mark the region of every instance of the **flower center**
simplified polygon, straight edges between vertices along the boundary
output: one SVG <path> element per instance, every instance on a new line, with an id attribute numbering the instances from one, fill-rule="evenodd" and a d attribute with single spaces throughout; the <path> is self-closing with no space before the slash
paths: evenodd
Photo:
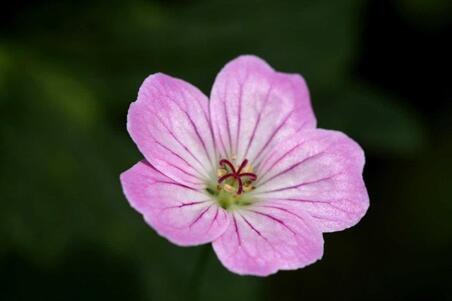
<path id="1" fill-rule="evenodd" d="M 218 178 L 218 185 L 229 192 L 234 192 L 236 187 L 236 194 L 239 195 L 245 191 L 249 191 L 253 189 L 252 182 L 256 180 L 257 177 L 256 174 L 252 173 L 252 166 L 248 164 L 248 160 L 246 159 L 242 162 L 237 171 L 234 166 L 230 161 L 226 159 L 222 159 L 219 163 L 220 167 L 217 172 Z"/>
<path id="2" fill-rule="evenodd" d="M 215 196 L 220 206 L 226 209 L 230 208 L 232 205 L 243 206 L 251 203 L 250 198 L 245 196 L 245 193 L 254 190 L 253 182 L 258 178 L 253 172 L 253 168 L 246 158 L 237 168 L 230 160 L 224 159 L 219 161 L 219 167 L 217 171 L 217 180 L 216 187 L 212 185 L 205 190 L 212 195 Z"/>

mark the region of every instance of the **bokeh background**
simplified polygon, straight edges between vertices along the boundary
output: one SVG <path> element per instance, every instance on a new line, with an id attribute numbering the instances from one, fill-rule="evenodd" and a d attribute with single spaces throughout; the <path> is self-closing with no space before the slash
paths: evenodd
<path id="1" fill-rule="evenodd" d="M 451 69 L 452 6 L 449 0 L 357 0 L 241 1 L 237 0 L 149 1 L 44 1 L 19 0 L 2 3 L 0 14 L 0 300 L 312 300 L 452 300 L 452 84 Z M 140 84 L 147 75 L 159 71 L 187 80 L 208 94 L 216 74 L 225 63 L 239 54 L 258 54 L 279 70 L 303 74 L 309 85 L 320 127 L 342 130 L 359 142 L 367 153 L 365 177 L 371 199 L 371 208 L 359 225 L 343 232 L 325 235 L 326 245 L 324 259 L 302 270 L 280 273 L 266 278 L 242 277 L 230 273 L 221 266 L 209 246 L 188 248 L 176 247 L 157 235 L 128 204 L 122 193 L 118 175 L 142 158 L 125 129 L 127 108 L 135 98 Z"/>

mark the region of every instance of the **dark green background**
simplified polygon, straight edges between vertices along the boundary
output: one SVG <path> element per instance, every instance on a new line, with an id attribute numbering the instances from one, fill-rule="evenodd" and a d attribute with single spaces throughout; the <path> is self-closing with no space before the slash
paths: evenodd
<path id="1" fill-rule="evenodd" d="M 452 105 L 451 57 L 452 18 L 450 0 L 367 0 L 241 1 L 237 0 L 159 1 L 8 1 L 0 10 L 0 300 L 300 300 L 452 300 L 452 138 Z M 257 54 L 279 70 L 303 74 L 307 80 L 320 127 L 342 130 L 358 141 L 367 152 L 365 178 L 372 202 L 366 217 L 355 227 L 343 232 L 325 235 L 325 255 L 321 261 L 305 269 L 280 273 L 266 278 L 240 277 L 225 270 L 207 247 L 178 248 L 155 234 L 129 206 L 121 191 L 118 175 L 142 157 L 125 130 L 127 110 L 144 78 L 158 71 L 182 78 L 196 85 L 208 94 L 216 74 L 225 63 L 239 54 Z"/>

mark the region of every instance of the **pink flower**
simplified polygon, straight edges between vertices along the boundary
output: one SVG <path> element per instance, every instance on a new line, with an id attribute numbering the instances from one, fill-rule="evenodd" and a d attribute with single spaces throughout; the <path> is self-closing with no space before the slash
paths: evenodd
<path id="1" fill-rule="evenodd" d="M 362 175 L 365 158 L 360 146 L 341 132 L 317 129 L 306 83 L 300 75 L 276 72 L 264 61 L 254 56 L 241 56 L 227 64 L 218 75 L 212 89 L 210 100 L 195 87 L 181 80 L 162 74 L 153 74 L 146 79 L 140 88 L 137 100 L 129 108 L 127 128 L 132 138 L 145 158 L 121 175 L 123 190 L 132 207 L 142 214 L 147 223 L 162 236 L 179 246 L 192 246 L 211 242 L 219 259 L 230 271 L 240 274 L 265 276 L 281 270 L 299 269 L 321 258 L 323 253 L 323 233 L 343 230 L 356 224 L 364 215 L 369 205 L 368 196 Z"/>

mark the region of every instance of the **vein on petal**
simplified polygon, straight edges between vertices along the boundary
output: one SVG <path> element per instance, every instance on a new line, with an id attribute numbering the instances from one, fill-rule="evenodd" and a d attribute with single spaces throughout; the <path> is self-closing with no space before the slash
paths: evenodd
<path id="1" fill-rule="evenodd" d="M 239 91 L 240 89 L 239 96 L 239 102 L 237 127 L 236 134 L 236 138 L 235 153 L 237 156 L 238 152 L 239 146 L 240 133 L 241 127 L 242 111 L 243 93 L 244 87 L 246 84 L 248 80 L 249 76 L 249 71 L 247 68 L 247 72 L 245 77 L 242 83 L 239 83 Z"/>
<path id="2" fill-rule="evenodd" d="M 241 241 L 240 234 L 238 228 L 237 222 L 235 216 L 236 215 L 232 215 L 233 220 L 234 224 L 234 227 L 238 243 L 238 246 L 241 247 Z"/>
<path id="3" fill-rule="evenodd" d="M 183 161 L 190 167 L 194 170 L 200 175 L 198 176 L 203 176 L 203 173 L 201 172 L 190 163 L 184 158 L 180 155 L 175 152 L 170 148 L 165 145 L 159 141 L 149 132 L 149 134 L 151 138 L 157 145 L 159 145 L 169 152 L 173 155 L 177 157 Z M 167 160 L 164 160 L 166 163 L 172 166 Z M 175 167 L 181 171 L 184 170 L 179 167 Z M 185 171 L 182 171 L 185 173 L 191 175 L 191 174 Z M 197 177 L 193 175 L 195 178 L 199 178 Z M 192 183 L 195 184 L 195 182 Z"/>
<path id="4" fill-rule="evenodd" d="M 225 84 L 225 87 L 224 94 L 222 102 L 223 102 L 223 110 L 224 112 L 227 129 L 228 136 L 229 142 L 229 153 L 232 154 L 232 147 L 233 149 L 232 140 L 232 136 L 230 126 L 229 115 L 226 103 L 227 91 L 227 84 Z M 228 153 L 224 154 L 227 155 L 227 154 Z"/>
<path id="5" fill-rule="evenodd" d="M 261 156 L 263 152 L 268 146 L 276 135 L 287 121 L 290 117 L 295 111 L 293 110 L 291 110 L 286 116 L 283 120 L 278 126 L 272 133 L 264 145 L 252 161 L 253 162 L 254 162 Z"/>
<path id="6" fill-rule="evenodd" d="M 265 191 L 256 192 L 256 195 L 261 194 L 274 192 L 278 192 L 293 189 L 298 188 L 304 186 L 313 184 L 329 180 L 343 173 L 341 172 L 327 177 L 315 180 L 309 182 L 305 182 L 295 185 L 281 188 Z"/>
<path id="7" fill-rule="evenodd" d="M 246 158 L 248 154 L 251 145 L 254 141 L 254 138 L 257 131 L 258 126 L 260 125 L 260 121 L 262 117 L 262 114 L 265 109 L 268 102 L 270 98 L 271 93 L 273 89 L 273 78 L 272 81 L 270 83 L 269 88 L 267 92 L 266 97 L 258 114 L 257 120 L 256 120 L 254 128 L 246 149 L 244 156 L 244 158 Z"/>
<path id="8" fill-rule="evenodd" d="M 259 161 L 256 160 L 255 162 L 255 166 L 256 170 L 260 170 L 261 165 L 265 160 L 268 156 L 269 155 L 264 155 L 266 156 L 261 157 Z M 305 122 L 303 122 L 292 134 L 292 135 L 296 135 L 298 132 L 302 130 L 307 123 Z M 267 149 L 267 153 L 272 151 L 273 149 L 271 148 L 269 149 Z M 294 108 L 293 112 L 297 111 Z M 270 143 L 273 138 L 268 142 Z"/>
<path id="9" fill-rule="evenodd" d="M 260 183 L 256 183 L 259 185 L 263 185 L 276 178 L 290 171 L 308 161 L 319 156 L 323 155 L 325 152 L 326 151 L 322 151 L 314 155 L 307 157 L 302 160 L 298 162 L 293 164 L 284 170 L 271 177 L 267 179 L 263 182 Z"/>
<path id="10" fill-rule="evenodd" d="M 201 212 L 197 218 L 195 218 L 189 226 L 189 228 L 190 228 L 199 221 L 206 212 L 209 211 L 212 206 L 213 205 L 209 205 L 206 209 Z"/>
<path id="11" fill-rule="evenodd" d="M 161 120 L 159 115 L 157 114 L 156 113 L 157 118 L 160 122 L 165 128 L 168 132 L 183 149 L 202 167 L 207 174 L 203 174 L 206 176 L 208 175 L 208 171 L 202 162 L 192 153 L 188 147 L 179 140 L 172 130 L 168 128 L 166 124 Z"/>
<path id="12" fill-rule="evenodd" d="M 295 232 L 281 220 L 271 215 L 272 214 L 265 213 L 258 211 L 250 209 L 247 209 L 247 211 L 252 212 L 256 214 L 264 216 L 282 225 L 286 228 L 294 235 L 296 235 L 296 232 Z"/>
<path id="13" fill-rule="evenodd" d="M 164 97 L 165 96 L 170 100 L 185 114 L 196 134 L 198 139 L 201 143 L 202 145 L 207 158 L 208 158 L 211 163 L 213 162 L 209 152 L 208 151 L 204 140 L 201 136 L 196 125 L 188 112 L 183 108 L 182 108 L 180 104 L 171 97 L 165 93 Z M 182 94 L 181 97 L 185 99 L 185 98 Z M 208 124 L 210 124 L 211 123 L 207 120 Z M 200 111 L 203 111 L 202 107 Z M 206 118 L 205 114 L 204 117 Z"/>
<path id="14" fill-rule="evenodd" d="M 272 165 L 267 168 L 266 169 L 265 171 L 263 170 L 259 172 L 261 176 L 261 178 L 264 178 L 273 167 L 277 164 L 283 159 L 295 150 L 306 143 L 308 141 L 304 141 L 302 142 L 297 144 L 289 150 L 286 152 L 275 161 L 272 164 Z M 272 157 L 272 155 L 269 156 Z"/>
<path id="15" fill-rule="evenodd" d="M 193 206 L 205 203 L 211 201 L 209 200 L 205 200 L 203 201 L 198 201 L 186 203 L 181 202 L 183 203 L 182 204 L 171 206 L 169 206 L 162 208 L 155 207 L 158 209 L 160 209 L 164 210 L 180 208 Z"/>

